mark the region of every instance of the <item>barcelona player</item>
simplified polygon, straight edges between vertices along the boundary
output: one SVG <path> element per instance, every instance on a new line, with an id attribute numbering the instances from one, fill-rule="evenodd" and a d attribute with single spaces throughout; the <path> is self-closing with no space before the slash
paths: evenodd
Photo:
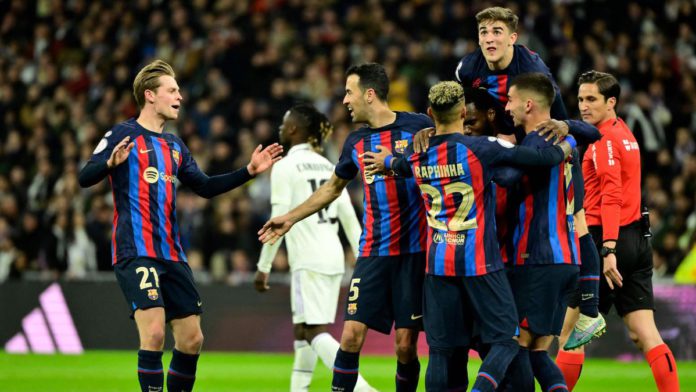
<path id="1" fill-rule="evenodd" d="M 179 181 L 201 196 L 209 198 L 235 188 L 271 166 L 279 160 L 283 148 L 276 144 L 269 146 L 262 151 L 259 145 L 247 166 L 231 173 L 210 177 L 201 171 L 184 143 L 175 135 L 164 131 L 166 121 L 177 120 L 183 99 L 172 67 L 158 59 L 141 69 L 133 82 L 133 92 L 141 113 L 138 117 L 116 125 L 106 133 L 96 147 L 91 158 L 79 175 L 80 186 L 86 187 L 93 185 L 108 177 L 112 187 L 114 203 L 114 214 L 112 240 L 112 256 L 115 273 L 137 326 L 140 342 L 138 354 L 138 376 L 142 392 L 162 391 L 164 380 L 162 359 L 166 324 L 170 324 L 175 342 L 172 358 L 167 374 L 167 390 L 172 391 L 191 391 L 194 385 L 197 363 L 203 340 L 200 324 L 202 301 L 194 283 L 193 276 L 180 242 L 175 203 L 175 183 Z"/>

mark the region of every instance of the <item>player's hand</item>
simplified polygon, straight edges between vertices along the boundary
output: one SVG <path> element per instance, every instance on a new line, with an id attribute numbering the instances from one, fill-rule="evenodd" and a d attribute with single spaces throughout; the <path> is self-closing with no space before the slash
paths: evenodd
<path id="1" fill-rule="evenodd" d="M 259 239 L 263 244 L 268 243 L 273 244 L 281 237 L 290 230 L 294 223 L 287 215 L 288 214 L 272 218 L 264 224 L 264 226 L 258 231 Z"/>
<path id="2" fill-rule="evenodd" d="M 280 160 L 284 148 L 277 143 L 273 143 L 261 151 L 262 145 L 258 145 L 254 152 L 253 151 L 251 159 L 247 167 L 247 169 L 252 176 L 259 174 L 271 167 L 276 162 Z"/>
<path id="3" fill-rule="evenodd" d="M 604 259 L 603 273 L 610 289 L 614 290 L 614 285 L 622 288 L 622 281 L 623 279 L 617 268 L 617 260 L 615 254 L 608 254 Z"/>
<path id="4" fill-rule="evenodd" d="M 365 174 L 370 175 L 374 175 L 379 174 L 387 172 L 386 171 L 385 161 L 388 156 L 391 155 L 391 151 L 387 147 L 380 145 L 375 146 L 379 152 L 375 152 L 369 151 L 364 153 L 363 157 L 363 161 L 365 169 Z"/>
<path id="5" fill-rule="evenodd" d="M 556 119 L 552 119 L 541 122 L 535 126 L 540 137 L 546 135 L 545 140 L 548 141 L 556 137 L 554 144 L 560 143 L 563 139 L 569 132 L 569 128 L 568 124 L 564 121 L 554 120 Z"/>
<path id="6" fill-rule="evenodd" d="M 269 274 L 261 271 L 257 271 L 254 278 L 254 286 L 257 291 L 262 293 L 270 289 L 270 287 L 268 284 Z"/>
<path id="7" fill-rule="evenodd" d="M 130 136 L 126 136 L 115 146 L 112 152 L 110 157 L 107 161 L 107 165 L 110 169 L 115 167 L 119 165 L 125 161 L 128 157 L 131 151 L 134 147 L 134 142 L 130 142 Z"/>
<path id="8" fill-rule="evenodd" d="M 415 134 L 412 142 L 415 153 L 420 153 L 424 152 L 428 149 L 429 145 L 429 138 L 435 134 L 435 128 L 429 127 L 430 128 L 425 128 L 419 131 Z"/>

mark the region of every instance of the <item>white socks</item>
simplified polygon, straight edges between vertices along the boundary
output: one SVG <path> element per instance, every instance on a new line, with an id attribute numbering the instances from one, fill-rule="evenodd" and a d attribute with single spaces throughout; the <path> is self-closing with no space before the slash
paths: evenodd
<path id="1" fill-rule="evenodd" d="M 337 352 L 340 346 L 339 342 L 334 339 L 329 333 L 325 332 L 316 336 L 311 343 L 311 348 L 322 361 L 327 368 L 333 369 L 334 364 Z M 354 391 L 357 392 L 373 391 L 373 389 L 359 373 Z"/>
<path id="2" fill-rule="evenodd" d="M 291 377 L 291 392 L 308 391 L 308 389 L 312 379 L 313 373 L 317 360 L 317 355 L 306 341 L 294 340 L 294 358 L 293 369 Z"/>

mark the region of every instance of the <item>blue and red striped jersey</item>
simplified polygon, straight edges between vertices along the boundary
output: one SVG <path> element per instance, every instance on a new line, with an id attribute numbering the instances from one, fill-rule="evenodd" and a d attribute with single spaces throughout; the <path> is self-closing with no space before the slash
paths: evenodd
<path id="1" fill-rule="evenodd" d="M 581 264 L 578 255 L 579 241 L 574 225 L 575 202 L 574 197 L 573 163 L 567 161 L 550 168 L 537 167 L 532 171 L 527 171 L 523 177 L 516 198 L 518 219 L 513 235 L 513 243 L 515 250 L 513 264 L 517 266 L 543 264 Z M 546 140 L 535 132 L 531 132 L 524 139 L 520 145 L 536 148 L 543 148 L 553 144 Z M 576 165 L 577 158 L 573 157 Z"/>
<path id="2" fill-rule="evenodd" d="M 181 139 L 172 134 L 151 132 L 140 125 L 133 118 L 115 126 L 107 132 L 95 150 L 90 160 L 92 162 L 102 162 L 110 158 L 113 148 L 127 135 L 135 145 L 125 162 L 111 170 L 109 178 L 112 188 L 114 211 L 112 238 L 112 260 L 113 264 L 128 258 L 143 256 L 178 262 L 187 261 L 181 244 L 175 209 L 176 189 L 176 179 L 187 185 L 199 184 L 207 177 L 198 167 L 190 152 Z"/>
<path id="3" fill-rule="evenodd" d="M 363 230 L 360 239 L 359 256 L 390 256 L 422 252 L 425 248 L 425 215 L 422 203 L 418 197 L 415 181 L 411 178 L 378 175 L 374 176 L 365 176 L 364 171 L 363 154 L 368 151 L 378 151 L 375 146 L 380 145 L 387 147 L 396 155 L 400 155 L 411 142 L 415 133 L 424 128 L 435 126 L 427 115 L 416 113 L 396 112 L 396 122 L 380 128 L 363 127 L 351 133 L 345 141 L 340 159 L 335 168 L 335 174 L 340 178 L 348 180 L 354 178 L 360 171 L 363 183 L 364 200 Z"/>
<path id="4" fill-rule="evenodd" d="M 411 172 L 417 183 L 427 212 L 428 233 L 427 252 L 427 274 L 443 276 L 479 276 L 502 269 L 503 265 L 496 232 L 496 197 L 492 181 L 496 174 L 496 168 L 506 164 L 534 163 L 539 164 L 555 164 L 562 161 L 564 155 L 560 149 L 541 151 L 519 147 L 492 137 L 472 137 L 459 134 L 434 135 L 430 140 L 430 146 L 426 152 L 414 155 L 411 147 L 407 148 L 406 154 Z M 400 160 L 396 169 L 398 173 L 403 173 Z"/>
<path id="5" fill-rule="evenodd" d="M 465 87 L 485 88 L 504 108 L 507 102 L 507 94 L 509 86 L 516 76 L 527 73 L 540 72 L 547 76 L 553 83 L 556 94 L 551 110 L 552 118 L 562 120 L 568 117 L 559 89 L 549 69 L 538 54 L 521 45 L 515 44 L 512 62 L 503 70 L 493 70 L 489 69 L 483 53 L 480 48 L 462 58 L 456 68 L 455 75 L 458 81 Z M 510 117 L 506 114 L 505 122 L 510 128 L 514 127 Z"/>

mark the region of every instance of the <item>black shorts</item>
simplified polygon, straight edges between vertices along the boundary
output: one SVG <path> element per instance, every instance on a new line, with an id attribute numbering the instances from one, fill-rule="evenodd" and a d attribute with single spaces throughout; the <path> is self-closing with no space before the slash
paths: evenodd
<path id="1" fill-rule="evenodd" d="M 423 282 L 425 271 L 425 252 L 395 256 L 373 257 L 362 257 L 358 258 L 350 283 L 345 315 L 345 320 L 360 321 L 372 329 L 389 335 L 393 325 L 395 329 L 403 328 L 422 329 L 422 310 Z"/>
<path id="2" fill-rule="evenodd" d="M 462 346 L 471 346 L 474 333 L 480 334 L 480 342 L 487 344 L 509 341 L 517 334 L 518 320 L 511 289 L 504 270 L 500 270 L 486 275 L 471 277 L 450 277 L 427 275 L 424 284 L 424 327 L 429 347 L 448 348 Z"/>
<path id="3" fill-rule="evenodd" d="M 142 310 L 155 307 L 164 307 L 166 321 L 202 313 L 202 303 L 198 292 L 195 286 L 191 270 L 187 263 L 168 261 L 144 257 L 136 257 L 117 263 L 114 267 L 117 279 L 131 310 L 131 319 L 136 309 Z"/>
<path id="4" fill-rule="evenodd" d="M 566 297 L 577 287 L 579 270 L 579 266 L 563 264 L 545 264 L 514 267 L 509 271 L 509 277 L 517 309 L 520 327 L 527 329 L 538 336 L 560 335 L 566 311 Z"/>
<path id="5" fill-rule="evenodd" d="M 600 277 L 599 296 L 599 310 L 606 315 L 613 305 L 621 318 L 632 311 L 647 309 L 654 310 L 654 301 L 652 283 L 653 266 L 652 255 L 652 249 L 649 239 L 642 235 L 640 220 L 620 228 L 616 248 L 617 268 L 623 279 L 623 286 L 619 288 L 615 285 L 614 291 L 610 289 L 604 276 Z M 589 229 L 599 250 L 602 246 L 602 226 L 590 226 Z M 603 271 L 603 258 L 600 257 L 600 271 Z"/>

